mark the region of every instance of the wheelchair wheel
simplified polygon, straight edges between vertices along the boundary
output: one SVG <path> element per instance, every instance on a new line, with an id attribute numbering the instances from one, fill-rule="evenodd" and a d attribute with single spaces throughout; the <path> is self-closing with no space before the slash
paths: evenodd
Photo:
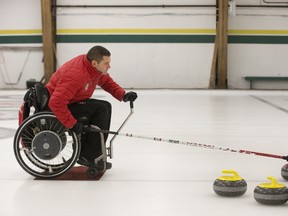
<path id="1" fill-rule="evenodd" d="M 40 112 L 27 118 L 20 126 L 17 130 L 14 139 L 14 153 L 17 160 L 21 167 L 27 172 L 35 177 L 46 178 L 53 178 L 61 175 L 75 165 L 80 153 L 80 143 L 76 134 L 67 130 L 58 120 L 54 114 L 49 112 Z"/>

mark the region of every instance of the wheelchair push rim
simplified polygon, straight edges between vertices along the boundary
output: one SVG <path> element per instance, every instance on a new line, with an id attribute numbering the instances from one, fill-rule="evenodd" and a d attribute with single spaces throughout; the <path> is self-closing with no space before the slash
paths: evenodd
<path id="1" fill-rule="evenodd" d="M 76 134 L 68 130 L 62 125 L 54 114 L 50 112 L 40 112 L 25 119 L 17 130 L 14 139 L 14 154 L 19 164 L 25 171 L 33 176 L 43 178 L 51 178 L 59 176 L 63 174 L 73 167 L 79 157 L 80 149 L 80 143 Z"/>

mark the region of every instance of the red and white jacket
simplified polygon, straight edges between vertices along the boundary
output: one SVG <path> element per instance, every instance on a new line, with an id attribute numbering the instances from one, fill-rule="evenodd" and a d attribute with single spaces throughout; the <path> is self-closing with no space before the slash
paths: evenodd
<path id="1" fill-rule="evenodd" d="M 105 75 L 95 69 L 87 59 L 86 54 L 84 54 L 76 57 L 67 62 L 58 69 L 53 75 L 49 81 L 46 86 L 50 94 L 50 98 L 48 106 L 51 110 L 65 127 L 69 128 L 73 127 L 77 120 L 73 117 L 71 113 L 68 109 L 68 104 L 75 102 L 82 101 L 89 99 L 92 95 L 97 85 L 101 87 L 104 90 L 110 93 L 114 97 L 120 101 L 122 101 L 125 93 L 125 90 L 119 86 L 116 82 L 115 83 L 109 74 Z"/>

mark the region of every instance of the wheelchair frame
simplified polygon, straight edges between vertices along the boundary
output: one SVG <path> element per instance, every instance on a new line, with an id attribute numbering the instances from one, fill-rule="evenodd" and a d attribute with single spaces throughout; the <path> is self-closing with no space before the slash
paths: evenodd
<path id="1" fill-rule="evenodd" d="M 13 146 L 14 148 L 14 154 L 19 165 L 28 173 L 33 176 L 41 178 L 54 178 L 62 175 L 74 166 L 78 159 L 81 151 L 81 135 L 77 136 L 75 133 L 63 126 L 52 112 L 41 111 L 26 118 L 20 125 L 15 134 Z M 114 135 L 110 142 L 110 146 L 106 147 L 103 133 L 111 133 L 108 131 L 106 132 L 101 130 L 97 125 L 91 125 L 85 129 L 89 131 L 100 133 L 102 153 L 100 156 L 95 159 L 95 164 L 101 161 L 103 165 L 100 170 L 92 166 L 87 166 L 89 167 L 87 175 L 92 178 L 99 173 L 106 171 L 106 163 L 108 155 L 112 159 L 113 151 L 113 142 L 115 139 L 117 134 Z M 133 103 L 130 102 L 131 111 L 120 127 L 117 132 L 121 130 L 133 113 Z"/>

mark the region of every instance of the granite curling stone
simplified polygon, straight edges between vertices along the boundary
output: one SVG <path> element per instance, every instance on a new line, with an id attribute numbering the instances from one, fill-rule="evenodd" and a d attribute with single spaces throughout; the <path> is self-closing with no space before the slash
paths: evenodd
<path id="1" fill-rule="evenodd" d="M 288 180 L 288 164 L 287 164 L 283 166 L 281 170 L 281 175 L 283 179 Z"/>
<path id="2" fill-rule="evenodd" d="M 242 196 L 247 190 L 247 184 L 245 180 L 239 176 L 239 175 L 236 171 L 232 170 L 222 170 L 223 175 L 224 174 L 228 174 L 230 175 L 222 176 L 220 177 L 215 180 L 213 186 L 214 191 L 217 195 L 227 197 L 231 197 Z"/>
<path id="3" fill-rule="evenodd" d="M 257 202 L 262 204 L 271 205 L 279 205 L 284 204 L 287 202 L 288 198 L 288 191 L 287 187 L 283 184 L 279 184 L 274 177 L 270 176 L 266 177 L 273 182 L 267 183 L 262 183 L 257 186 L 254 190 L 254 197 Z"/>

